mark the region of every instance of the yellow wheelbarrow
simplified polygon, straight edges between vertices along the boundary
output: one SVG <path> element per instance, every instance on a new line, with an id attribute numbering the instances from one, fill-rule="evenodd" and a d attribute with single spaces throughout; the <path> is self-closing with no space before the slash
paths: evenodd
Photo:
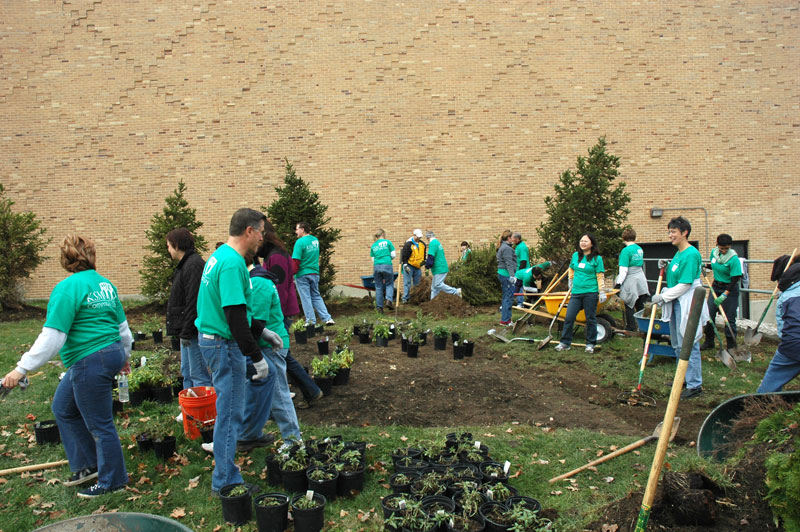
<path id="1" fill-rule="evenodd" d="M 564 292 L 555 292 L 540 296 L 546 309 L 542 310 L 530 308 L 516 308 L 526 313 L 551 319 L 557 316 L 557 321 L 564 322 L 570 297 Z M 607 297 L 605 301 L 597 304 L 597 344 L 605 342 L 613 337 L 616 327 L 616 323 L 613 317 L 603 311 L 610 301 L 612 296 L 619 292 L 617 289 L 606 292 Z M 586 326 L 586 320 L 585 311 L 581 310 L 576 317 L 575 325 L 580 326 Z M 566 295 L 566 302 L 562 305 Z"/>

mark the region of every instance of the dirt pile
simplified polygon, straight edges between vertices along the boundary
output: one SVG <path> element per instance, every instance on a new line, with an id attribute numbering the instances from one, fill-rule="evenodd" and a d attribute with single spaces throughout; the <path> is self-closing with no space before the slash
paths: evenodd
<path id="1" fill-rule="evenodd" d="M 418 285 L 412 288 L 409 294 L 409 302 L 414 305 L 419 305 L 430 300 L 431 278 L 430 276 L 423 276 Z"/>
<path id="2" fill-rule="evenodd" d="M 420 307 L 424 313 L 431 315 L 437 318 L 458 317 L 468 317 L 476 314 L 476 310 L 465 301 L 459 297 L 454 295 L 443 293 L 439 293 L 434 299 L 422 303 Z"/>

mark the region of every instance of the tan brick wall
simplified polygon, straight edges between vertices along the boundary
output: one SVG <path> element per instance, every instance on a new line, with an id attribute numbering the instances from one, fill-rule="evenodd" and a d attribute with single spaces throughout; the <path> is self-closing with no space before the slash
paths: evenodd
<path id="1" fill-rule="evenodd" d="M 706 207 L 711 237 L 723 231 L 750 242 L 751 257 L 770 258 L 798 244 L 800 53 L 800 15 L 795 1 L 672 2 L 481 1 L 218 2 L 38 0 L 6 2 L 0 15 L 0 178 L 19 207 L 41 215 L 56 241 L 69 230 L 87 233 L 99 244 L 99 268 L 126 294 L 137 294 L 145 228 L 181 177 L 211 243 L 224 238 L 230 215 L 237 207 L 267 205 L 275 196 L 286 156 L 320 194 L 343 237 L 335 252 L 340 282 L 355 282 L 371 269 L 368 254 L 372 231 L 379 225 L 398 246 L 416 226 L 436 230 L 451 260 L 461 239 L 482 243 L 506 228 L 520 229 L 531 243 L 543 212 L 543 200 L 558 177 L 603 134 L 622 162 L 621 173 L 633 198 L 630 220 L 644 241 L 664 241 L 666 218 L 650 220 L 649 207 Z M 38 269 L 28 286 L 28 296 L 45 296 L 65 274 L 52 259 Z M 685 212 L 702 238 L 704 217 L 696 210 Z M 56 258 L 56 242 L 47 251 Z"/>

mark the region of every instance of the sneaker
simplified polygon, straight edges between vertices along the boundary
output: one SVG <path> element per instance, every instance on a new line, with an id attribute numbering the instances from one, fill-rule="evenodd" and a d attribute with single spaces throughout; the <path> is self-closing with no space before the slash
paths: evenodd
<path id="1" fill-rule="evenodd" d="M 277 454 L 282 454 L 289 451 L 294 445 L 302 446 L 303 442 L 301 438 L 298 440 L 292 440 L 284 442 L 277 450 Z"/>
<path id="2" fill-rule="evenodd" d="M 90 499 L 96 497 L 125 489 L 125 485 L 112 488 L 105 488 L 101 487 L 97 484 L 95 484 L 89 488 L 80 491 L 76 494 L 80 498 Z"/>
<path id="3" fill-rule="evenodd" d="M 176 422 L 181 423 L 183 422 L 183 416 L 182 412 L 175 418 Z"/>
<path id="4" fill-rule="evenodd" d="M 335 321 L 331 318 L 325 322 L 325 325 L 331 325 L 329 326 L 335 325 Z"/>
<path id="5" fill-rule="evenodd" d="M 392 310 L 394 307 L 393 302 L 389 300 L 386 300 L 385 302 L 385 306 L 388 310 Z"/>
<path id="6" fill-rule="evenodd" d="M 509 320 L 505 321 L 501 321 L 498 323 L 502 326 L 506 326 L 506 327 L 511 325 L 511 321 Z"/>
<path id="7" fill-rule="evenodd" d="M 214 449 L 213 442 L 208 442 L 210 443 L 202 443 L 201 445 L 202 449 L 208 453 L 212 454 L 214 453 Z"/>
<path id="8" fill-rule="evenodd" d="M 595 349 L 594 345 L 590 344 L 588 344 L 585 349 L 585 352 L 588 353 L 593 354 Z"/>
<path id="9" fill-rule="evenodd" d="M 253 449 L 261 447 L 266 447 L 273 443 L 276 437 L 272 434 L 262 434 L 259 438 L 251 440 L 241 440 L 237 441 L 237 452 L 247 452 Z"/>
<path id="10" fill-rule="evenodd" d="M 462 290 L 461 288 L 457 288 L 456 290 L 456 294 L 459 298 L 463 298 L 462 295 Z"/>
<path id="11" fill-rule="evenodd" d="M 296 393 L 294 392 L 290 392 L 290 398 L 294 398 L 296 395 Z"/>
<path id="12" fill-rule="evenodd" d="M 307 409 L 311 407 L 311 405 L 321 399 L 324 395 L 323 391 L 319 389 L 315 396 L 308 399 L 301 400 L 297 402 L 295 407 L 298 409 Z"/>
<path id="13" fill-rule="evenodd" d="M 558 343 L 560 344 L 556 345 L 555 350 L 560 352 L 561 351 L 565 351 L 570 349 L 570 346 L 567 345 L 562 343 Z"/>
<path id="14" fill-rule="evenodd" d="M 703 393 L 702 387 L 700 386 L 693 388 L 687 388 L 681 392 L 681 399 L 689 399 L 698 396 Z"/>
<path id="15" fill-rule="evenodd" d="M 97 478 L 98 476 L 97 468 L 95 467 L 93 468 L 86 468 L 74 473 L 67 481 L 63 481 L 62 484 L 67 487 L 75 485 L 79 485 L 89 481 Z"/>

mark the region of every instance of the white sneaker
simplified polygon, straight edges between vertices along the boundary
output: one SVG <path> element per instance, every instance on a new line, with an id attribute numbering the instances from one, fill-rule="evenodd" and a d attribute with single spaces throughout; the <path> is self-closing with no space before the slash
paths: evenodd
<path id="1" fill-rule="evenodd" d="M 303 441 L 302 439 L 297 439 L 299 440 L 290 440 L 285 442 L 278 448 L 277 453 L 278 454 L 283 454 L 283 453 L 288 451 L 290 448 L 296 444 L 302 445 Z"/>
<path id="2" fill-rule="evenodd" d="M 325 325 L 331 325 L 329 326 L 335 325 L 335 321 L 331 318 L 325 322 Z"/>
<path id="3" fill-rule="evenodd" d="M 202 449 L 208 453 L 212 454 L 214 453 L 213 442 L 209 443 L 202 443 L 201 445 Z"/>
<path id="4" fill-rule="evenodd" d="M 567 345 L 562 343 L 559 343 L 555 348 L 556 351 L 565 351 L 570 349 L 570 346 Z"/>
<path id="5" fill-rule="evenodd" d="M 175 418 L 176 422 L 181 423 L 183 422 L 183 416 L 182 412 Z"/>
<path id="6" fill-rule="evenodd" d="M 292 399 L 296 396 L 295 392 L 290 392 L 290 398 L 292 398 Z"/>
<path id="7" fill-rule="evenodd" d="M 590 344 L 588 344 L 585 349 L 585 352 L 588 353 L 593 354 L 594 352 L 594 345 Z"/>
<path id="8" fill-rule="evenodd" d="M 460 298 L 462 298 L 462 290 L 461 288 L 457 288 L 456 291 L 456 295 Z"/>

